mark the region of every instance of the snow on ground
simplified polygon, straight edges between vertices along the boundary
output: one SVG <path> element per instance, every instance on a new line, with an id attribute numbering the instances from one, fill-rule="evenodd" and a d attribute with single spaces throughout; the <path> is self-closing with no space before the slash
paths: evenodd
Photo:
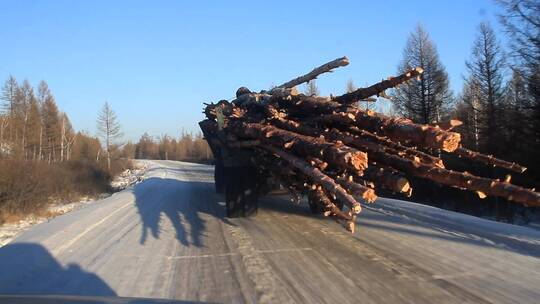
<path id="1" fill-rule="evenodd" d="M 111 183 L 111 187 L 116 191 L 119 191 L 124 189 L 143 180 L 145 172 L 149 169 L 149 162 L 143 161 L 134 161 L 134 169 L 128 169 L 116 176 Z"/>
<path id="2" fill-rule="evenodd" d="M 76 210 L 80 209 L 90 204 L 98 202 L 102 199 L 110 196 L 110 193 L 103 193 L 95 197 L 81 197 L 79 201 L 68 203 L 59 203 L 51 205 L 45 213 L 47 216 L 39 216 L 31 215 L 17 222 L 4 224 L 0 226 L 0 247 L 1 247 L 7 244 L 17 236 L 34 225 L 47 221 L 57 216 Z M 149 167 L 149 163 L 145 161 L 134 161 L 134 169 L 128 169 L 115 177 L 111 183 L 111 187 L 115 192 L 120 191 L 141 181 L 144 179 L 144 175 Z"/>

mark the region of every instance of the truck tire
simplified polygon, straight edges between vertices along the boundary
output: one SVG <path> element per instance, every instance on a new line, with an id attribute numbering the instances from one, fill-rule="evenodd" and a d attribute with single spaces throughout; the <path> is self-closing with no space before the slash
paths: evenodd
<path id="1" fill-rule="evenodd" d="M 318 203 L 313 201 L 312 199 L 308 197 L 308 203 L 310 210 L 312 214 L 321 214 L 324 212 L 324 208 L 319 204 Z"/>
<path id="2" fill-rule="evenodd" d="M 223 161 L 219 158 L 216 158 L 214 173 L 215 189 L 216 193 L 222 194 L 225 193 L 225 180 L 224 182 L 225 176 Z"/>
<path id="3" fill-rule="evenodd" d="M 225 188 L 226 210 L 227 217 L 232 218 L 251 216 L 256 215 L 258 207 L 258 187 L 257 170 L 252 167 L 225 167 Z"/>

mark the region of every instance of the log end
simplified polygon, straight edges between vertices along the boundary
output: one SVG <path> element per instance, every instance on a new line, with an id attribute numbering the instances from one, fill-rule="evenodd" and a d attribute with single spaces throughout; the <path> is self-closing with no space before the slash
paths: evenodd
<path id="1" fill-rule="evenodd" d="M 368 158 L 367 153 L 359 151 L 352 153 L 349 161 L 352 167 L 359 171 L 364 171 L 368 166 Z"/>
<path id="2" fill-rule="evenodd" d="M 355 221 L 353 220 L 349 221 L 347 221 L 343 224 L 346 230 L 352 233 L 356 232 L 355 231 Z"/>
<path id="3" fill-rule="evenodd" d="M 440 140 L 437 140 L 433 142 L 437 145 L 433 146 L 436 147 L 439 143 L 441 149 L 446 152 L 452 152 L 459 148 L 461 140 L 461 136 L 459 133 L 453 132 L 445 132 L 441 138 Z"/>
<path id="4" fill-rule="evenodd" d="M 362 198 L 369 203 L 373 203 L 377 198 L 377 195 L 376 195 L 374 190 L 372 189 L 368 189 L 363 193 Z"/>
<path id="5" fill-rule="evenodd" d="M 477 194 L 480 199 L 485 199 L 487 196 L 484 192 L 480 191 L 476 191 Z M 513 200 L 509 197 L 508 198 L 509 200 Z"/>
<path id="6" fill-rule="evenodd" d="M 395 185 L 397 191 L 401 193 L 406 193 L 411 189 L 409 181 L 405 178 L 404 177 L 401 177 L 397 178 Z"/>
<path id="7" fill-rule="evenodd" d="M 354 214 L 359 214 L 362 210 L 361 205 L 358 203 L 357 203 L 351 207 L 351 212 Z"/>

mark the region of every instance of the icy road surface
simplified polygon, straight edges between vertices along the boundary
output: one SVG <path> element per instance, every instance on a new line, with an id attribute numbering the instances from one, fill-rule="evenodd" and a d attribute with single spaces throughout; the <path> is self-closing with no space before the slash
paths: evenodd
<path id="1" fill-rule="evenodd" d="M 393 200 L 380 199 L 373 205 L 366 207 L 359 219 L 358 231 L 352 236 L 328 218 L 310 216 L 307 206 L 295 206 L 284 198 L 270 197 L 262 199 L 258 216 L 254 218 L 228 219 L 224 217 L 223 198 L 213 192 L 213 167 L 178 162 L 152 161 L 145 181 L 101 201 L 34 227 L 0 250 L 0 294 L 47 294 L 143 297 L 230 303 L 322 303 L 540 303 L 540 231 L 487 221 L 434 208 Z"/>

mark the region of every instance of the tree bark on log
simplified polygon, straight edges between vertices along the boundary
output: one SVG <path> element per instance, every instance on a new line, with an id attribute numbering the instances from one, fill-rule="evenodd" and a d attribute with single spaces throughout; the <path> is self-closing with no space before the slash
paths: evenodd
<path id="1" fill-rule="evenodd" d="M 440 149 L 447 152 L 452 152 L 457 149 L 460 143 L 461 137 L 459 133 L 445 131 L 437 127 L 426 125 L 416 124 L 407 119 L 401 118 L 393 118 L 376 114 L 370 111 L 365 111 L 357 109 L 354 113 L 337 113 L 324 115 L 317 119 L 320 121 L 339 123 L 342 125 L 353 125 L 373 132 L 382 134 L 397 142 L 407 142 L 411 144 L 429 148 Z"/>
<path id="2" fill-rule="evenodd" d="M 394 150 L 393 154 L 402 155 L 414 160 L 422 162 L 427 164 L 431 164 L 444 169 L 444 165 L 443 160 L 439 158 L 418 150 L 402 145 L 398 142 L 392 141 L 386 138 L 353 126 L 347 129 L 352 133 L 372 140 L 384 147 L 387 147 Z"/>
<path id="3" fill-rule="evenodd" d="M 411 188 L 409 181 L 401 174 L 397 171 L 393 169 L 389 168 L 384 168 L 370 163 L 368 169 L 364 170 L 364 174 L 362 177 L 369 181 L 371 181 L 380 186 L 387 189 L 397 193 L 408 193 Z"/>
<path id="4" fill-rule="evenodd" d="M 327 142 L 323 139 L 299 134 L 284 130 L 271 125 L 256 123 L 230 122 L 229 129 L 235 134 L 242 137 L 247 137 L 260 140 L 291 151 L 296 154 L 306 157 L 310 157 L 321 158 L 329 164 L 356 172 L 360 172 L 367 168 L 367 153 L 343 145 Z"/>
<path id="5" fill-rule="evenodd" d="M 375 193 L 374 189 L 361 185 L 347 178 L 343 177 L 339 177 L 335 179 L 340 185 L 346 189 L 351 193 L 354 195 L 361 197 L 366 201 L 370 203 L 372 203 L 376 200 L 377 196 Z"/>
<path id="6" fill-rule="evenodd" d="M 449 119 L 451 120 L 441 122 L 433 125 L 436 126 L 437 126 L 446 131 L 449 131 L 455 128 L 456 127 L 460 126 L 464 123 L 462 121 L 455 119 Z"/>
<path id="7" fill-rule="evenodd" d="M 498 159 L 491 155 L 487 155 L 461 147 L 454 151 L 454 153 L 461 157 L 472 160 L 480 162 L 485 164 L 503 168 L 516 172 L 521 173 L 525 172 L 527 168 L 513 162 L 509 162 L 499 159 Z"/>
<path id="8" fill-rule="evenodd" d="M 344 220 L 352 220 L 352 216 L 341 210 L 336 206 L 326 194 L 323 190 L 315 189 L 308 192 L 309 199 L 314 202 L 317 202 L 325 211 L 329 211 L 333 215 Z"/>
<path id="9" fill-rule="evenodd" d="M 346 112 L 354 110 L 356 108 L 349 106 L 340 104 L 325 97 L 308 96 L 301 94 L 295 96 L 291 96 L 288 98 L 274 98 L 272 102 L 276 102 L 280 108 L 287 109 L 287 111 L 294 115 L 311 117 L 320 114 L 328 114 L 336 112 Z"/>
<path id="10" fill-rule="evenodd" d="M 331 72 L 333 69 L 348 65 L 349 61 L 347 57 L 341 57 L 317 67 L 310 72 L 278 86 L 277 88 L 291 88 L 314 79 L 316 79 L 320 75 L 327 72 Z M 272 90 L 269 92 L 272 93 Z"/>
<path id="11" fill-rule="evenodd" d="M 312 167 L 302 159 L 279 149 L 273 146 L 267 145 L 269 146 L 261 146 L 261 148 L 268 150 L 286 161 L 299 170 L 315 183 L 319 184 L 328 191 L 333 194 L 342 202 L 349 207 L 352 212 L 356 214 L 361 213 L 361 205 L 344 189 L 340 185 L 336 184 L 332 178 L 323 173 L 318 169 Z"/>
<path id="12" fill-rule="evenodd" d="M 323 204 L 326 211 L 338 219 L 344 220 L 343 226 L 353 234 L 355 230 L 355 225 L 356 215 L 347 213 L 340 210 L 332 201 L 324 191 L 320 190 L 313 190 L 308 193 L 308 195 L 312 201 L 318 201 L 322 206 Z"/>
<path id="13" fill-rule="evenodd" d="M 372 112 L 358 111 L 355 116 L 356 125 L 361 128 L 369 128 L 382 131 L 382 133 L 399 142 L 409 142 L 412 144 L 430 148 L 440 149 L 447 152 L 452 152 L 459 146 L 461 138 L 460 133 L 445 131 L 437 127 L 433 127 L 428 125 L 424 125 L 416 124 L 407 119 L 397 118 L 392 118 L 376 114 Z"/>
<path id="14" fill-rule="evenodd" d="M 481 192 L 485 194 L 502 197 L 512 201 L 518 202 L 528 206 L 540 206 L 540 194 L 531 190 L 508 183 L 481 177 L 475 176 L 466 172 L 459 172 L 428 165 L 417 162 L 404 158 L 367 147 L 359 137 L 342 135 L 341 137 L 344 143 L 351 146 L 364 149 L 369 153 L 371 158 L 408 174 L 428 179 L 441 184 Z"/>
<path id="15" fill-rule="evenodd" d="M 346 104 L 351 104 L 372 96 L 380 94 L 386 90 L 397 86 L 403 83 L 408 81 L 413 78 L 420 76 L 423 72 L 422 68 L 417 67 L 401 75 L 384 80 L 369 87 L 357 89 L 357 90 L 334 98 L 333 100 L 339 103 Z"/>

